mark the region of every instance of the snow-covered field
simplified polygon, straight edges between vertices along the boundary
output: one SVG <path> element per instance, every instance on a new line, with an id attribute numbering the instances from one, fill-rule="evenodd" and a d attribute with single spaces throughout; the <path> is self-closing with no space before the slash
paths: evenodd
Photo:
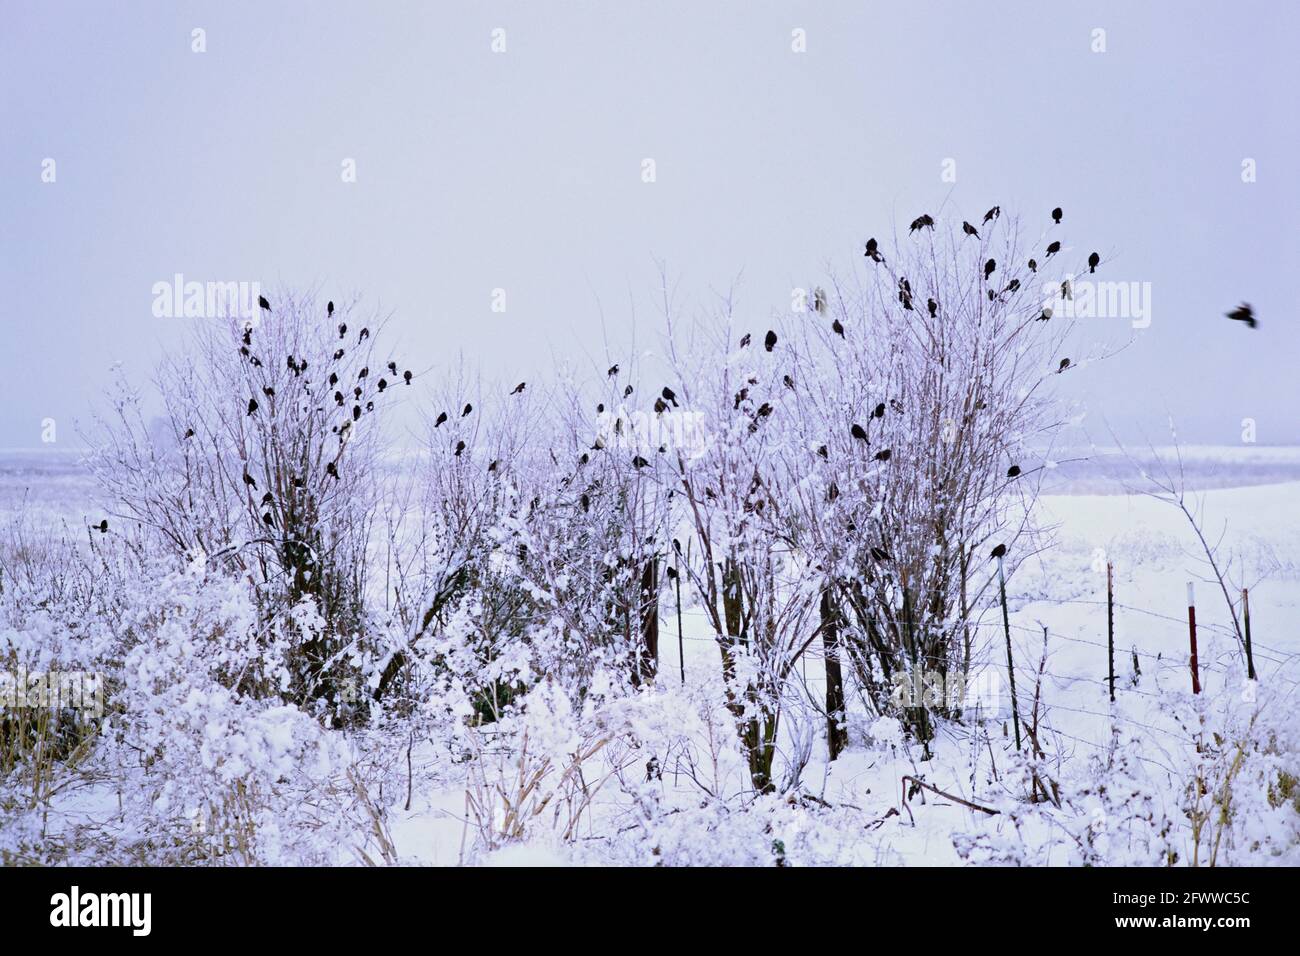
<path id="1" fill-rule="evenodd" d="M 531 864 L 716 864 L 1207 863 L 1300 863 L 1297 694 L 1300 684 L 1300 513 L 1300 449 L 1184 449 L 1201 525 L 1233 587 L 1249 586 L 1256 682 L 1250 682 L 1225 598 L 1187 519 L 1167 503 L 1125 491 L 1106 467 L 1075 465 L 1068 483 L 1107 494 L 1048 494 L 1038 504 L 1040 520 L 1055 527 L 1053 545 L 1017 565 L 1007 582 L 1020 728 L 1030 760 L 1017 754 L 1005 683 L 1006 648 L 1000 612 L 990 598 L 977 633 L 964 719 L 942 724 L 928 756 L 889 718 L 873 718 L 859 695 L 849 701 L 850 748 L 832 763 L 826 757 L 822 659 L 805 654 L 785 703 L 776 763 L 783 779 L 776 795 L 753 797 L 733 726 L 720 704 L 719 652 L 699 608 L 683 609 L 680 642 L 675 607 L 662 607 L 658 685 L 628 697 L 591 698 L 580 712 L 562 695 L 538 687 L 520 724 L 468 733 L 431 707 L 411 720 L 313 736 L 286 707 L 241 717 L 232 703 L 195 686 L 157 700 L 191 714 L 195 764 L 241 785 L 216 808 L 205 804 L 205 782 L 169 781 L 143 801 L 122 789 L 149 767 L 140 742 L 100 741 L 106 764 L 87 754 L 35 789 L 15 772 L 3 792 L 0 851 L 18 860 L 191 860 L 215 814 L 226 814 L 222 853 L 257 861 Z M 91 484 L 71 454 L 35 452 L 0 457 L 0 522 L 79 536 L 98 518 Z M 47 659 L 57 659 L 56 644 L 94 638 L 31 621 L 0 632 L 12 646 L 49 639 Z M 1107 691 L 1106 562 L 1114 566 L 1116 701 Z M 1186 584 L 1195 580 L 1201 694 L 1191 695 Z M 224 615 L 236 600 L 232 594 L 190 593 L 178 579 L 168 600 Z M 169 674 L 155 647 L 126 665 Z"/>

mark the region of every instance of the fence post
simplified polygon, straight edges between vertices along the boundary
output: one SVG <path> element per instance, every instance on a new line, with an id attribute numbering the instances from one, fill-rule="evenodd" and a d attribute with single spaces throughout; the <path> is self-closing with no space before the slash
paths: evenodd
<path id="1" fill-rule="evenodd" d="M 1248 667 L 1248 678 L 1253 681 L 1257 679 L 1255 668 L 1253 662 L 1253 657 L 1251 637 L 1251 629 L 1248 592 L 1248 588 L 1242 588 L 1242 600 L 1244 625 L 1245 648 Z"/>
<path id="2" fill-rule="evenodd" d="M 1000 554 L 997 558 L 1000 600 L 1004 622 L 1004 628 L 1006 643 L 1011 704 L 1017 751 L 1021 750 L 1021 739 L 1014 676 L 1014 667 L 1004 575 L 1003 566 L 1003 558 Z"/>
<path id="3" fill-rule="evenodd" d="M 1201 690 L 1199 678 L 1194 591 L 1194 582 L 1188 581 L 1187 586 L 1188 614 L 1190 641 L 1190 663 L 1193 694 L 1199 694 Z"/>
<path id="4" fill-rule="evenodd" d="M 1114 605 L 1113 582 L 1113 565 L 1108 560 L 1106 569 L 1107 579 L 1108 636 L 1108 669 L 1109 697 L 1111 702 L 1115 702 L 1115 680 L 1114 633 Z"/>

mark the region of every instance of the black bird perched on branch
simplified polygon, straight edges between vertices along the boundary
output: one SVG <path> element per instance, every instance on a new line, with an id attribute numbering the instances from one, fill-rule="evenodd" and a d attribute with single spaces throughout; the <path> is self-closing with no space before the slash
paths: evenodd
<path id="1" fill-rule="evenodd" d="M 1005 544 L 999 544 L 992 550 L 990 558 L 993 559 L 999 559 L 1005 556 L 1007 549 Z"/>
<path id="2" fill-rule="evenodd" d="M 1245 322 L 1249 328 L 1253 329 L 1257 327 L 1258 322 L 1253 313 L 1253 309 L 1251 305 L 1244 302 L 1229 313 L 1225 313 L 1226 317 L 1232 320 Z"/>
<path id="3" fill-rule="evenodd" d="M 340 477 L 334 462 L 329 462 L 326 466 L 326 473 L 338 480 Z"/>
<path id="4" fill-rule="evenodd" d="M 892 453 L 890 449 L 884 449 L 877 452 L 874 456 L 874 460 L 885 462 L 890 460 Z"/>
<path id="5" fill-rule="evenodd" d="M 487 471 L 490 473 L 494 473 L 497 469 L 500 460 L 493 460 L 488 466 Z M 583 457 L 586 458 L 585 454 Z"/>
<path id="6" fill-rule="evenodd" d="M 467 403 L 464 407 L 462 411 L 461 417 L 464 417 L 470 414 L 474 410 L 471 404 Z"/>
<path id="7" fill-rule="evenodd" d="M 1058 241 L 1054 241 L 1048 245 L 1046 251 L 1049 258 L 1060 250 L 1062 244 Z"/>
<path id="8" fill-rule="evenodd" d="M 671 403 L 674 407 L 678 407 L 677 399 L 674 391 L 670 387 L 664 386 L 661 393 L 663 398 Z"/>
<path id="9" fill-rule="evenodd" d="M 334 309 L 334 304 L 332 300 L 327 302 L 327 318 L 333 317 Z"/>
<path id="10" fill-rule="evenodd" d="M 923 228 L 929 228 L 933 229 L 934 221 L 931 216 L 927 214 L 923 214 L 912 222 L 910 226 L 910 232 L 914 232 Z"/>
<path id="11" fill-rule="evenodd" d="M 338 377 L 337 373 L 332 372 L 328 379 L 328 383 L 330 387 L 334 387 L 338 381 Z"/>
<path id="12" fill-rule="evenodd" d="M 1019 476 L 1021 472 L 1019 465 L 1012 465 L 1007 472 L 1007 479 L 1013 479 Z"/>
<path id="13" fill-rule="evenodd" d="M 994 259 L 990 258 L 986 262 L 984 266 L 984 278 L 986 282 L 996 269 L 996 263 Z"/>
<path id="14" fill-rule="evenodd" d="M 974 236 L 976 239 L 980 238 L 977 229 L 967 221 L 963 221 L 962 225 L 963 231 L 967 236 Z"/>
<path id="15" fill-rule="evenodd" d="M 639 455 L 633 457 L 632 464 L 639 469 L 647 466 L 649 463 L 646 459 Z"/>
<path id="16" fill-rule="evenodd" d="M 1028 267 L 1032 273 L 1036 273 L 1037 269 L 1037 261 L 1032 258 L 1028 260 Z"/>
<path id="17" fill-rule="evenodd" d="M 854 423 L 851 426 L 851 434 L 853 438 L 863 441 L 867 441 L 867 434 L 864 428 L 860 424 Z"/>
<path id="18" fill-rule="evenodd" d="M 889 405 L 892 410 L 900 414 L 903 412 L 904 408 L 901 402 L 895 398 L 891 398 L 889 401 Z"/>
<path id="19" fill-rule="evenodd" d="M 824 459 L 828 459 L 829 455 L 827 445 L 820 445 L 816 452 L 818 456 Z"/>
<path id="20" fill-rule="evenodd" d="M 358 380 L 368 377 L 369 371 L 368 366 L 364 366 L 358 374 Z"/>
<path id="21" fill-rule="evenodd" d="M 930 297 L 927 302 L 927 306 L 929 313 L 932 318 L 937 316 L 938 304 L 936 300 Z"/>
<path id="22" fill-rule="evenodd" d="M 878 263 L 883 262 L 883 256 L 879 253 L 877 240 L 873 237 L 868 240 L 866 244 L 864 256 L 869 258 Z"/>
<path id="23" fill-rule="evenodd" d="M 1055 224 L 1059 224 L 1061 222 L 1063 214 L 1061 207 L 1057 207 L 1052 210 L 1051 216 Z"/>
<path id="24" fill-rule="evenodd" d="M 342 406 L 344 403 L 344 395 L 339 391 L 334 392 L 334 398 L 338 406 Z"/>
<path id="25" fill-rule="evenodd" d="M 102 534 L 106 534 L 109 529 L 109 524 L 107 519 L 103 519 L 98 525 L 92 526 Z"/>
<path id="26" fill-rule="evenodd" d="M 871 557 L 875 560 L 879 562 L 892 560 L 892 555 L 886 550 L 884 548 L 873 546 L 870 550 Z"/>
<path id="27" fill-rule="evenodd" d="M 338 348 L 332 358 L 336 361 L 342 358 L 345 354 L 343 348 Z"/>
<path id="28" fill-rule="evenodd" d="M 263 505 L 267 505 L 273 503 L 274 499 L 272 493 L 269 491 L 263 495 L 260 503 Z"/>
<path id="29" fill-rule="evenodd" d="M 843 338 L 845 337 L 844 329 L 838 318 L 832 321 L 832 328 L 833 332 Z"/>
<path id="30" fill-rule="evenodd" d="M 1058 367 L 1058 374 L 1066 370 L 1070 365 L 1070 360 L 1068 357 L 1062 359 Z"/>
<path id="31" fill-rule="evenodd" d="M 250 397 L 247 408 L 247 416 L 253 415 L 258 409 L 258 404 L 256 400 Z"/>
<path id="32" fill-rule="evenodd" d="M 446 412 L 441 412 L 438 416 L 435 422 L 435 428 L 439 427 L 440 425 L 444 423 L 448 420 L 448 416 Z"/>
<path id="33" fill-rule="evenodd" d="M 254 478 L 246 471 L 245 471 L 242 476 L 244 484 L 256 490 L 257 488 L 257 484 Z"/>
<path id="34" fill-rule="evenodd" d="M 883 402 L 879 402 L 875 407 L 873 411 L 873 418 L 883 418 L 886 410 L 886 404 Z"/>
<path id="35" fill-rule="evenodd" d="M 352 412 L 353 421 L 357 421 L 361 417 L 362 411 L 359 405 L 354 405 Z"/>
<path id="36" fill-rule="evenodd" d="M 786 374 L 783 377 L 783 383 L 786 388 L 793 390 L 795 387 L 795 383 L 793 379 L 790 375 Z"/>
<path id="37" fill-rule="evenodd" d="M 358 344 L 366 339 L 370 337 L 370 332 L 368 328 L 363 327 L 360 333 L 359 332 Z"/>
<path id="38" fill-rule="evenodd" d="M 343 339 L 347 332 L 347 327 L 346 323 L 343 323 L 338 326 L 339 339 Z"/>
<path id="39" fill-rule="evenodd" d="M 512 395 L 521 393 L 525 390 L 526 386 L 526 382 L 521 382 L 509 393 Z"/>
<path id="40" fill-rule="evenodd" d="M 392 375 L 397 375 L 398 373 L 397 365 L 395 361 L 391 361 L 387 364 L 387 368 Z"/>
<path id="41" fill-rule="evenodd" d="M 454 453 L 455 457 L 459 457 L 465 449 L 466 443 L 462 440 L 457 443 Z"/>
<path id="42" fill-rule="evenodd" d="M 195 436 L 195 432 L 193 428 L 187 428 L 187 429 L 183 437 L 187 440 Z"/>
<path id="43" fill-rule="evenodd" d="M 1039 321 L 1048 321 L 1052 317 L 1053 311 L 1050 307 L 1044 307 L 1040 315 L 1036 320 Z"/>
<path id="44" fill-rule="evenodd" d="M 388 383 L 385 379 L 381 377 L 377 383 L 377 388 L 378 392 L 382 393 L 386 388 Z"/>
<path id="45" fill-rule="evenodd" d="M 985 224 L 999 217 L 1000 215 L 1000 206 L 995 205 L 995 206 L 988 210 L 984 216 L 983 221 Z"/>
<path id="46" fill-rule="evenodd" d="M 766 334 L 764 342 L 765 350 L 768 352 L 772 352 L 778 341 L 778 335 L 770 329 Z"/>
<path id="47" fill-rule="evenodd" d="M 269 301 L 263 296 L 259 295 L 259 301 L 258 299 L 259 307 L 263 310 L 270 310 L 271 308 Z"/>
<path id="48" fill-rule="evenodd" d="M 264 386 L 262 390 L 268 398 L 273 398 L 275 394 L 274 388 L 270 386 Z"/>
<path id="49" fill-rule="evenodd" d="M 633 393 L 634 389 L 632 385 L 628 384 L 625 388 L 623 392 L 623 397 L 625 398 L 629 396 Z"/>
<path id="50" fill-rule="evenodd" d="M 752 338 L 751 334 L 747 332 L 739 339 L 739 348 L 747 348 L 751 342 Z"/>
<path id="51" fill-rule="evenodd" d="M 359 400 L 362 394 L 362 390 L 360 386 L 356 386 L 353 391 L 354 397 Z"/>
<path id="52" fill-rule="evenodd" d="M 1088 261 L 1090 273 L 1095 273 L 1097 265 L 1100 263 L 1100 258 L 1098 253 L 1094 251 L 1094 252 L 1090 254 Z"/>
<path id="53" fill-rule="evenodd" d="M 619 371 L 619 364 L 615 364 L 607 370 L 607 377 L 613 377 L 617 375 Z"/>
<path id="54" fill-rule="evenodd" d="M 405 384 L 410 385 L 412 380 L 412 373 L 410 370 L 406 370 L 403 374 Z"/>

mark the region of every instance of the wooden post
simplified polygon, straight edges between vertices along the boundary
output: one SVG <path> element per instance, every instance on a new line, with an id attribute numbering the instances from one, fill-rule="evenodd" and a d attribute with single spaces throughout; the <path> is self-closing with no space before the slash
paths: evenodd
<path id="1" fill-rule="evenodd" d="M 1009 615 L 1006 595 L 1003 564 L 1003 558 L 998 556 L 998 576 L 1001 607 L 1004 621 L 1012 713 L 1017 752 L 1021 749 L 1021 738 L 1018 715 L 1018 707 L 1015 688 L 1013 655 L 1009 623 Z"/>
<path id="2" fill-rule="evenodd" d="M 1116 680 L 1115 669 L 1114 642 L 1114 605 L 1113 582 L 1113 565 L 1108 560 L 1106 569 L 1107 577 L 1108 638 L 1108 669 L 1109 697 L 1111 702 L 1115 702 L 1115 684 Z"/>
<path id="3" fill-rule="evenodd" d="M 646 562 L 642 570 L 641 589 L 640 627 L 642 639 L 642 652 L 641 675 L 652 682 L 658 669 L 659 610 L 659 555 L 653 555 Z"/>
<path id="4" fill-rule="evenodd" d="M 825 695 L 826 705 L 829 761 L 834 761 L 847 745 L 847 729 L 844 725 L 845 715 L 845 699 L 839 650 L 838 628 L 839 614 L 831 593 L 831 586 L 827 585 L 822 592 L 820 610 L 827 686 Z"/>
<path id="5" fill-rule="evenodd" d="M 1194 582 L 1189 581 L 1187 585 L 1188 611 L 1190 642 L 1190 663 L 1193 694 L 1199 694 L 1201 690 L 1199 678 L 1196 625 L 1194 598 Z"/>
<path id="6" fill-rule="evenodd" d="M 1248 678 L 1253 681 L 1257 679 L 1255 668 L 1253 662 L 1250 615 L 1248 593 L 1248 589 L 1242 588 L 1242 600 L 1244 627 L 1245 648 L 1248 667 Z"/>
<path id="7" fill-rule="evenodd" d="M 681 588 L 680 565 L 680 551 L 675 558 L 675 565 L 674 574 L 676 589 L 676 606 L 679 642 L 679 660 L 681 683 L 685 685 L 684 650 L 684 641 L 682 623 Z"/>

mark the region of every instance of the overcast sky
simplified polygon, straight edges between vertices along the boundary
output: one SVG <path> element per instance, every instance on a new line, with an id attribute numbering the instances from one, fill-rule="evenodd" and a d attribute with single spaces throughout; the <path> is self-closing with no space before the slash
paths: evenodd
<path id="1" fill-rule="evenodd" d="M 563 358 L 602 367 L 606 341 L 627 339 L 636 305 L 639 341 L 650 341 L 657 258 L 678 278 L 686 304 L 704 304 L 743 271 L 738 306 L 759 325 L 829 263 L 855 268 L 862 243 L 928 211 L 975 220 L 994 202 L 1035 222 L 1062 205 L 1072 235 L 1106 253 L 1108 279 L 1151 283 L 1151 324 L 1126 352 L 1070 382 L 1099 428 L 1158 434 L 1172 412 L 1185 440 L 1238 443 L 1243 417 L 1256 419 L 1260 443 L 1300 442 L 1300 341 L 1293 302 L 1300 242 L 1296 126 L 1298 5 L 1291 3 L 783 2 L 144 3 L 3 2 L 0 17 L 0 446 L 38 447 L 43 419 L 54 418 L 66 445 L 119 360 L 139 379 L 190 320 L 154 318 L 152 286 L 181 272 L 187 279 L 320 287 L 329 298 L 355 293 L 388 312 L 411 364 L 452 363 L 460 353 L 503 381 L 545 375 Z M 1253 303 L 1262 324 L 1254 332 L 1222 316 L 1242 298 Z M 492 312 L 492 289 L 506 289 L 507 311 Z M 657 182 L 642 182 L 644 158 L 655 159 Z M 806 31 L 806 53 L 792 51 L 793 30 Z M 946 158 L 955 160 L 956 184 L 940 179 Z M 192 52 L 194 29 L 205 30 L 206 53 Z M 1242 182 L 1244 159 L 1254 159 L 1257 182 Z M 504 29 L 506 53 L 492 52 L 494 29 Z M 44 160 L 55 159 L 56 181 L 42 182 Z M 343 182 L 342 163 L 355 160 L 356 183 Z M 1105 29 L 1105 52 L 1094 52 L 1096 28 Z"/>

